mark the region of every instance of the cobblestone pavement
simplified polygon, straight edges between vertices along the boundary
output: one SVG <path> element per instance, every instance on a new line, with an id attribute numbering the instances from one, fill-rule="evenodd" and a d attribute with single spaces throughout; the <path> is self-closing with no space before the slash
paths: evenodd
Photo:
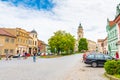
<path id="1" fill-rule="evenodd" d="M 76 65 L 74 68 L 74 69 L 71 70 L 65 78 L 65 80 L 108 80 L 104 75 L 105 70 L 104 69 L 103 67 L 92 68 L 92 67 L 86 64 L 85 64 L 80 60 Z"/>
<path id="2" fill-rule="evenodd" d="M 78 55 L 65 56 L 65 57 L 54 58 L 50 59 L 52 58 L 47 59 L 46 57 L 46 59 L 42 58 L 37 58 L 37 61 L 35 62 L 33 62 L 32 57 L 31 57 L 27 59 L 14 59 L 6 61 L 7 60 L 1 60 L 0 63 L 0 80 L 64 80 L 64 77 L 69 70 L 71 70 L 72 67 L 76 64 L 79 59 L 80 54 L 76 54 Z"/>
<path id="3" fill-rule="evenodd" d="M 37 62 L 34 63 L 32 60 L 32 57 L 25 60 L 23 59 L 17 60 L 19 59 L 13 59 L 8 61 L 2 60 L 0 62 L 0 80 L 106 80 L 104 76 L 103 77 L 104 69 L 102 68 L 92 68 L 88 66 L 81 62 L 81 56 L 83 55 L 77 54 L 75 55 L 68 56 L 57 58 L 49 59 L 37 58 Z"/>

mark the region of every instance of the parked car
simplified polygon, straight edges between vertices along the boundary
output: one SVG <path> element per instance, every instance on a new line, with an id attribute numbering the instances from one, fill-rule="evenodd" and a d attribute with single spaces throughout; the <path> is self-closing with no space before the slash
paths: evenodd
<path id="1" fill-rule="evenodd" d="M 106 61 L 109 60 L 114 60 L 116 59 L 108 55 L 101 53 L 89 53 L 91 54 L 87 54 L 86 59 L 85 57 L 84 63 L 87 64 L 91 65 L 92 67 L 103 66 Z"/>
<path id="2" fill-rule="evenodd" d="M 20 56 L 18 55 L 13 55 L 12 58 L 18 58 Z"/>
<path id="3" fill-rule="evenodd" d="M 39 52 L 38 51 L 37 56 L 40 56 L 42 54 Z"/>
<path id="4" fill-rule="evenodd" d="M 44 52 L 40 54 L 42 55 L 40 56 L 45 56 L 49 54 L 45 52 Z"/>
<path id="5" fill-rule="evenodd" d="M 29 57 L 32 55 L 29 53 L 27 53 L 26 56 Z"/>

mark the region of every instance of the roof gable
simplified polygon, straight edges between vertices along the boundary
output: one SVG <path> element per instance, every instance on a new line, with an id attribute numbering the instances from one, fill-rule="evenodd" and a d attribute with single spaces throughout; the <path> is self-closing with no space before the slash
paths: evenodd
<path id="1" fill-rule="evenodd" d="M 5 36 L 14 37 L 16 37 L 3 29 L 0 29 L 0 35 Z"/>
<path id="2" fill-rule="evenodd" d="M 112 27 L 116 24 L 114 21 L 109 21 L 109 26 Z"/>

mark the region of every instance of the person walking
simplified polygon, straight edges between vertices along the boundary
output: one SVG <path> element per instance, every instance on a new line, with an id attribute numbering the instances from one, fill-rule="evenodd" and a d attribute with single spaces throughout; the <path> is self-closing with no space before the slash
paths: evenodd
<path id="1" fill-rule="evenodd" d="M 83 59 L 82 61 L 83 63 L 86 59 L 86 51 L 83 55 Z"/>
<path id="2" fill-rule="evenodd" d="M 33 51 L 33 62 L 36 62 L 36 55 L 37 55 L 36 51 Z"/>
<path id="3" fill-rule="evenodd" d="M 0 61 L 2 58 L 2 51 L 0 49 Z"/>
<path id="4" fill-rule="evenodd" d="M 117 51 L 116 54 L 116 59 L 119 59 L 119 55 Z"/>
<path id="5" fill-rule="evenodd" d="M 27 53 L 24 49 L 23 51 L 23 55 L 24 59 L 27 59 Z"/>
<path id="6" fill-rule="evenodd" d="M 8 60 L 9 55 L 7 51 L 5 54 L 6 60 Z"/>
<path id="7" fill-rule="evenodd" d="M 21 55 L 18 49 L 17 52 L 18 59 L 20 59 L 20 55 Z"/>

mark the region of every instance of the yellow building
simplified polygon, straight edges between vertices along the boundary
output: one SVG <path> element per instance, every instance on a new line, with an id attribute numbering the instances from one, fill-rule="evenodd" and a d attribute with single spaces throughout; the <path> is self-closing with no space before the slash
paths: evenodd
<path id="1" fill-rule="evenodd" d="M 79 24 L 77 32 L 77 41 L 76 39 L 74 51 L 77 52 L 78 51 L 78 47 L 79 43 L 78 45 L 80 39 L 83 38 L 84 34 L 83 32 L 83 28 L 81 24 Z"/>
<path id="2" fill-rule="evenodd" d="M 33 53 L 33 49 L 34 50 L 38 52 L 38 41 L 37 32 L 34 30 L 32 30 L 29 34 L 29 36 L 32 38 L 33 42 L 32 51 Z"/>
<path id="3" fill-rule="evenodd" d="M 27 51 L 25 52 L 32 54 L 33 50 L 36 50 L 37 52 L 38 48 L 38 43 L 37 32 L 34 30 L 33 30 L 30 32 L 27 31 L 23 29 L 19 28 L 1 28 L 8 32 L 12 35 L 16 37 L 15 39 L 16 39 L 15 45 L 16 44 L 14 48 L 16 53 L 18 49 L 20 52 L 21 53 L 23 53 L 23 51 Z"/>
<path id="4" fill-rule="evenodd" d="M 88 44 L 88 51 L 96 51 L 96 46 L 97 48 L 96 44 L 97 43 L 91 40 L 87 40 Z"/>
<path id="5" fill-rule="evenodd" d="M 79 24 L 77 34 L 77 39 L 75 45 L 75 49 L 74 49 L 76 53 L 78 51 L 78 47 L 79 43 L 78 45 L 80 39 L 83 38 L 84 38 L 84 33 L 83 28 L 81 24 Z M 88 46 L 88 50 L 91 51 L 96 51 L 96 42 L 95 42 L 91 40 L 88 40 L 87 38 Z"/>
<path id="6" fill-rule="evenodd" d="M 29 48 L 28 46 L 29 34 L 26 30 L 19 28 L 4 28 L 4 29 L 13 35 L 16 36 L 16 48 L 15 49 L 16 51 L 19 50 L 21 54 L 23 51 L 23 50 L 27 52 L 28 52 Z"/>
<path id="7" fill-rule="evenodd" d="M 107 37 L 104 39 L 98 39 L 97 43 L 98 51 L 98 52 L 107 53 L 108 51 L 108 42 L 107 44 L 108 40 L 107 42 Z"/>
<path id="8" fill-rule="evenodd" d="M 79 41 L 82 37 L 83 39 L 84 35 L 83 28 L 81 24 L 79 24 L 77 32 L 77 37 L 78 35 L 77 40 Z"/>
<path id="9" fill-rule="evenodd" d="M 104 39 L 98 39 L 97 43 L 98 51 L 98 52 L 102 52 L 103 54 L 103 43 Z"/>
<path id="10" fill-rule="evenodd" d="M 15 54 L 16 40 L 16 36 L 13 35 L 5 30 L 1 28 L 0 29 L 0 55 L 5 56 L 7 52 L 7 54 L 15 55 L 13 54 Z"/>
<path id="11" fill-rule="evenodd" d="M 29 50 L 28 48 L 28 53 L 32 54 L 34 45 L 33 44 L 33 38 L 29 36 L 28 40 L 28 44 Z M 30 36 L 30 31 L 29 34 Z"/>

